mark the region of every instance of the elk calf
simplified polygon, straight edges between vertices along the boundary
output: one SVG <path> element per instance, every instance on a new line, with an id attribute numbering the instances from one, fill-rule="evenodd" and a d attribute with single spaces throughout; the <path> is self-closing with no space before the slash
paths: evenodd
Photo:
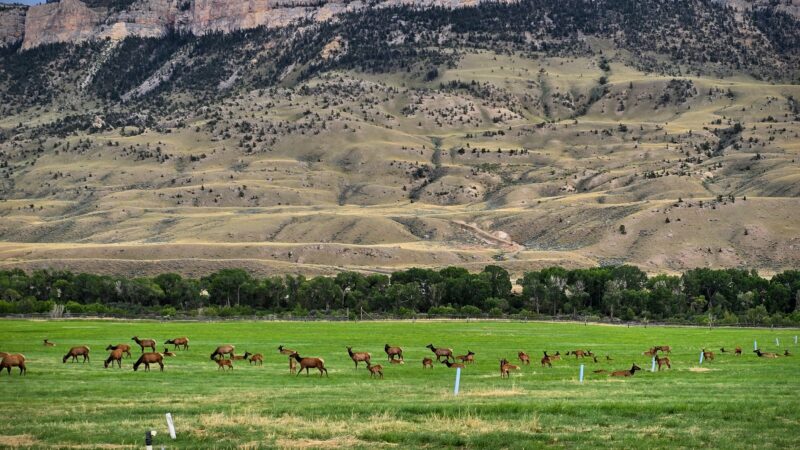
<path id="1" fill-rule="evenodd" d="M 522 364 L 526 365 L 530 365 L 530 356 L 526 353 L 522 351 L 518 352 L 518 357 Z"/>
<path id="2" fill-rule="evenodd" d="M 430 358 L 426 358 L 428 357 L 424 358 L 423 357 L 422 363 L 423 369 L 428 368 L 433 368 L 433 360 Z"/>
<path id="3" fill-rule="evenodd" d="M 379 376 L 380 379 L 383 379 L 382 365 L 371 365 L 369 361 L 367 359 L 366 363 L 367 367 L 370 372 L 370 376 L 372 377 Z"/>
<path id="4" fill-rule="evenodd" d="M 520 367 L 509 363 L 506 359 L 500 359 L 500 368 L 501 378 L 510 378 L 510 370 L 519 370 Z"/>

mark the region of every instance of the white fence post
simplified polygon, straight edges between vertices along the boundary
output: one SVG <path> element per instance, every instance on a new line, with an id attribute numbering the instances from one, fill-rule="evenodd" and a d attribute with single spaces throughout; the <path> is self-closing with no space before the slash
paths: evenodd
<path id="1" fill-rule="evenodd" d="M 456 371 L 456 375 L 454 391 L 454 395 L 458 396 L 459 392 L 460 384 L 461 368 L 459 366 Z"/>
<path id="2" fill-rule="evenodd" d="M 584 378 L 584 364 L 581 364 L 580 367 L 580 372 L 579 376 L 580 382 L 582 385 Z"/>
<path id="3" fill-rule="evenodd" d="M 166 413 L 166 419 L 171 439 L 176 439 L 176 433 L 173 420 L 171 413 Z"/>

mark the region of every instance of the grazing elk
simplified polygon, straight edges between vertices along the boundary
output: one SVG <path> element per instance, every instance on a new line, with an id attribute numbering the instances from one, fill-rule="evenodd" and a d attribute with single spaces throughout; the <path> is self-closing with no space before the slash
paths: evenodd
<path id="1" fill-rule="evenodd" d="M 0 352 L 0 359 L 1 359 L 9 355 L 8 353 L 4 352 Z"/>
<path id="2" fill-rule="evenodd" d="M 249 361 L 251 365 L 255 364 L 259 365 L 263 365 L 263 355 L 259 353 L 258 353 L 251 355 Z"/>
<path id="3" fill-rule="evenodd" d="M 518 352 L 518 358 L 521 362 L 521 364 L 528 365 L 530 365 L 530 356 L 526 353 L 522 351 Z"/>
<path id="4" fill-rule="evenodd" d="M 165 341 L 165 345 L 174 345 L 174 350 L 180 349 L 178 348 L 183 346 L 183 350 L 188 350 L 189 346 L 189 339 L 186 337 L 177 337 L 179 338 L 169 339 Z"/>
<path id="5" fill-rule="evenodd" d="M 645 356 L 649 356 L 651 357 L 656 355 L 658 351 L 655 347 L 654 347 L 642 353 Z"/>
<path id="6" fill-rule="evenodd" d="M 371 365 L 369 360 L 366 360 L 367 369 L 369 370 L 371 378 L 372 377 L 379 376 L 380 379 L 383 379 L 382 365 Z"/>
<path id="7" fill-rule="evenodd" d="M 121 343 L 121 344 L 114 345 L 110 345 L 106 347 L 106 351 L 113 351 L 119 349 L 124 353 L 130 358 L 131 356 L 131 352 L 130 354 L 131 347 L 130 345 Z"/>
<path id="8" fill-rule="evenodd" d="M 665 345 L 667 346 L 657 346 L 653 347 L 655 350 L 660 351 L 667 354 L 671 354 L 671 346 Z"/>
<path id="9" fill-rule="evenodd" d="M 279 353 L 280 353 L 284 355 L 290 356 L 295 353 L 296 353 L 296 351 L 291 349 L 286 348 L 282 345 L 279 345 L 278 347 Z"/>
<path id="10" fill-rule="evenodd" d="M 163 353 L 162 353 L 164 357 L 174 357 L 177 355 L 173 352 L 169 351 L 167 347 L 166 346 Z"/>
<path id="11" fill-rule="evenodd" d="M 578 357 L 584 358 L 587 354 L 584 350 L 574 350 L 570 352 L 568 350 L 567 355 L 568 357 L 571 353 L 572 354 L 578 359 Z"/>
<path id="12" fill-rule="evenodd" d="M 52 347 L 56 346 L 56 344 L 52 342 L 51 343 L 48 339 L 44 339 L 43 341 L 43 345 L 47 347 Z"/>
<path id="13" fill-rule="evenodd" d="M 113 368 L 113 362 L 117 362 L 119 368 L 121 368 L 121 363 L 124 352 L 122 349 L 116 349 L 111 351 L 108 358 L 104 361 L 104 368 L 106 368 L 111 364 Z"/>
<path id="14" fill-rule="evenodd" d="M 559 351 L 557 351 L 554 355 L 550 355 L 549 358 L 553 361 L 561 360 L 561 356 Z"/>
<path id="15" fill-rule="evenodd" d="M 505 359 L 500 359 L 500 368 L 501 378 L 510 378 L 510 370 L 519 370 L 520 368 L 519 366 L 511 364 Z"/>
<path id="16" fill-rule="evenodd" d="M 387 355 L 387 356 L 390 361 L 396 358 L 395 357 L 396 355 L 399 359 L 403 359 L 403 351 L 401 347 L 395 347 L 388 345 L 390 344 L 385 344 L 384 350 Z"/>
<path id="17" fill-rule="evenodd" d="M 541 364 L 543 368 L 545 366 L 552 367 L 551 357 L 547 355 L 547 353 L 548 352 L 544 351 L 544 355 L 542 359 L 541 360 Z"/>
<path id="18" fill-rule="evenodd" d="M 465 367 L 466 366 L 462 363 L 452 363 L 447 359 L 443 360 L 445 361 L 441 361 L 441 363 L 446 365 L 449 368 L 460 368 L 464 369 Z"/>
<path id="19" fill-rule="evenodd" d="M 0 373 L 4 369 L 6 369 L 9 376 L 11 375 L 11 367 L 19 367 L 20 375 L 24 375 L 28 372 L 25 363 L 25 356 L 21 354 L 5 354 L 0 361 Z"/>
<path id="20" fill-rule="evenodd" d="M 230 358 L 234 357 L 235 346 L 225 344 L 227 345 L 222 345 L 217 347 L 214 352 L 210 356 L 210 360 L 214 360 L 218 358 L 224 358 L 224 355 L 228 354 Z"/>
<path id="21" fill-rule="evenodd" d="M 143 353 L 145 348 L 151 348 L 153 353 L 154 351 L 155 353 L 156 342 L 152 339 L 144 339 L 142 340 L 137 337 L 139 336 L 135 336 L 131 338 L 134 341 L 141 347 L 141 350 Z"/>
<path id="22" fill-rule="evenodd" d="M 703 354 L 703 358 L 704 360 L 713 361 L 715 357 L 715 354 L 711 351 L 707 351 L 703 348 L 702 350 Z"/>
<path id="23" fill-rule="evenodd" d="M 154 352 L 149 352 L 147 353 L 143 353 L 133 365 L 133 370 L 137 371 L 139 366 L 144 363 L 145 367 L 145 371 L 150 371 L 150 364 L 157 364 L 160 366 L 160 370 L 163 372 L 164 368 L 163 357 L 160 353 Z"/>
<path id="24" fill-rule="evenodd" d="M 228 367 L 231 371 L 233 368 L 232 360 L 228 359 L 220 358 L 214 360 L 218 365 L 218 370 L 224 369 L 224 367 Z"/>
<path id="25" fill-rule="evenodd" d="M 470 364 L 474 363 L 474 359 L 475 353 L 473 352 L 468 350 L 468 353 L 465 355 L 460 355 L 455 357 L 456 360 L 459 360 L 466 364 Z"/>
<path id="26" fill-rule="evenodd" d="M 658 356 L 654 356 L 655 360 L 658 365 L 658 368 L 659 372 L 662 368 L 662 365 L 666 365 L 668 369 L 671 369 L 671 363 L 669 357 L 667 357 L 659 358 Z"/>
<path id="27" fill-rule="evenodd" d="M 779 356 L 775 353 L 769 352 L 763 352 L 759 349 L 753 351 L 756 353 L 758 357 L 767 358 L 776 358 Z"/>
<path id="28" fill-rule="evenodd" d="M 77 362 L 79 356 L 83 356 L 83 363 L 90 361 L 89 356 L 90 349 L 86 346 L 77 346 L 71 348 L 63 358 L 61 362 L 66 363 L 67 359 L 72 358 L 73 362 Z"/>
<path id="29" fill-rule="evenodd" d="M 430 349 L 436 356 L 437 362 L 441 362 L 441 358 L 445 356 L 445 359 L 449 361 L 449 360 L 453 355 L 452 349 L 446 348 L 437 348 L 432 345 L 434 344 L 428 344 L 426 347 Z"/>
<path id="30" fill-rule="evenodd" d="M 433 360 L 430 358 L 426 358 L 428 357 L 424 358 L 423 357 L 422 363 L 423 369 L 428 368 L 433 368 Z"/>
<path id="31" fill-rule="evenodd" d="M 356 370 L 359 362 L 366 362 L 368 367 L 371 359 L 371 354 L 367 352 L 353 352 L 351 347 L 347 346 L 347 350 L 350 357 L 355 364 Z"/>
<path id="32" fill-rule="evenodd" d="M 297 353 L 295 353 L 291 356 L 299 363 L 300 367 L 297 373 L 298 377 L 305 369 L 308 377 L 309 373 L 309 369 L 314 368 L 318 369 L 320 373 L 320 377 L 322 377 L 324 371 L 325 376 L 328 377 L 328 372 L 324 365 L 324 361 L 322 358 L 302 357 Z"/>
<path id="33" fill-rule="evenodd" d="M 634 375 L 636 371 L 638 371 L 642 369 L 635 364 L 633 364 L 631 368 L 632 369 L 611 372 L 610 376 L 617 377 L 630 377 Z"/>

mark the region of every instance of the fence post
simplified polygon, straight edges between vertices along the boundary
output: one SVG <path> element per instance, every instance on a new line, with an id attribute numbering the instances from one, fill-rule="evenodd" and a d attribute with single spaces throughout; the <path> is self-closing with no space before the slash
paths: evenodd
<path id="1" fill-rule="evenodd" d="M 459 392 L 460 384 L 461 369 L 459 366 L 456 371 L 456 376 L 454 390 L 454 395 L 457 396 Z"/>
<path id="2" fill-rule="evenodd" d="M 704 360 L 704 353 L 705 352 L 701 351 L 699 361 L 699 363 L 701 366 Z"/>
<path id="3" fill-rule="evenodd" d="M 580 367 L 580 372 L 579 376 L 580 382 L 582 385 L 584 378 L 584 364 L 581 364 Z"/>
<path id="4" fill-rule="evenodd" d="M 654 355 L 652 359 L 651 372 L 655 372 L 656 370 L 656 364 L 655 357 Z"/>
<path id="5" fill-rule="evenodd" d="M 758 350 L 757 343 L 756 339 L 755 341 L 754 339 L 754 351 L 757 350 Z"/>
<path id="6" fill-rule="evenodd" d="M 171 439 L 176 439 L 176 433 L 173 420 L 171 414 L 172 413 L 166 413 L 166 419 Z"/>

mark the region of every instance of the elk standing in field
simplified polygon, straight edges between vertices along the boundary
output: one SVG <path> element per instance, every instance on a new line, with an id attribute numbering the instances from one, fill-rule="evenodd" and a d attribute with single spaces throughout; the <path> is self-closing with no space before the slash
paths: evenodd
<path id="1" fill-rule="evenodd" d="M 157 364 L 160 366 L 160 370 L 163 372 L 164 368 L 163 357 L 160 353 L 154 352 L 149 352 L 147 353 L 143 353 L 133 365 L 133 370 L 137 371 L 139 366 L 144 363 L 145 367 L 145 371 L 150 371 L 150 364 Z"/>
<path id="2" fill-rule="evenodd" d="M 308 377 L 310 368 L 314 368 L 318 369 L 320 373 L 320 377 L 322 377 L 324 371 L 325 376 L 328 376 L 328 372 L 324 365 L 324 361 L 322 358 L 300 357 L 299 353 L 295 353 L 291 356 L 300 364 L 300 368 L 297 374 L 299 376 L 305 368 Z"/>
<path id="3" fill-rule="evenodd" d="M 384 349 L 390 361 L 396 358 L 395 357 L 396 355 L 399 359 L 403 359 L 403 351 L 401 347 L 393 347 L 388 344 L 385 344 L 385 348 Z"/>
<path id="4" fill-rule="evenodd" d="M 452 349 L 446 348 L 437 348 L 432 345 L 434 344 L 430 344 L 425 347 L 430 349 L 437 357 L 437 362 L 440 362 L 442 357 L 449 361 L 452 356 Z"/>
<path id="5" fill-rule="evenodd" d="M 175 353 L 168 350 L 169 349 L 165 347 L 164 352 L 162 353 L 164 357 L 175 357 L 176 355 Z"/>
<path id="6" fill-rule="evenodd" d="M 21 354 L 6 354 L 0 358 L 0 373 L 4 369 L 6 369 L 9 376 L 11 375 L 11 367 L 19 367 L 20 375 L 24 375 L 28 372 L 25 363 L 25 356 Z"/>
<path id="7" fill-rule="evenodd" d="M 259 353 L 251 355 L 251 356 L 249 361 L 251 365 L 253 364 L 262 365 L 263 365 L 263 355 Z"/>
<path id="8" fill-rule="evenodd" d="M 378 375 L 380 379 L 383 379 L 382 365 L 371 365 L 369 360 L 365 361 L 371 377 L 376 377 L 374 376 Z"/>
<path id="9" fill-rule="evenodd" d="M 572 354 L 578 359 L 578 357 L 584 358 L 586 354 L 587 353 L 583 350 L 573 350 L 575 351 L 567 352 L 568 357 L 571 353 Z"/>
<path id="10" fill-rule="evenodd" d="M 0 359 L 1 359 L 9 355 L 8 353 L 4 352 L 0 352 Z"/>
<path id="11" fill-rule="evenodd" d="M 460 355 L 455 357 L 456 360 L 459 360 L 466 364 L 470 364 L 474 363 L 474 359 L 475 353 L 473 352 L 468 350 L 468 353 L 465 355 Z"/>
<path id="12" fill-rule="evenodd" d="M 232 358 L 234 356 L 235 346 L 231 345 L 222 345 L 217 347 L 210 357 L 211 360 L 216 360 L 218 357 L 223 359 L 225 354 L 229 355 L 229 358 Z"/>
<path id="13" fill-rule="evenodd" d="M 779 356 L 775 353 L 769 352 L 763 352 L 759 349 L 753 351 L 756 353 L 758 357 L 769 358 L 776 358 Z"/>
<path id="14" fill-rule="evenodd" d="M 631 368 L 631 369 L 627 370 L 617 371 L 611 372 L 610 376 L 617 377 L 630 377 L 634 375 L 636 371 L 638 371 L 642 369 L 635 364 L 633 364 Z"/>
<path id="15" fill-rule="evenodd" d="M 559 351 L 557 351 L 554 355 L 550 355 L 549 357 L 551 361 L 554 361 L 561 360 L 561 356 Z"/>
<path id="16" fill-rule="evenodd" d="M 52 347 L 56 346 L 56 344 L 52 342 L 51 343 L 48 339 L 44 339 L 43 341 L 43 345 L 47 347 Z"/>
<path id="17" fill-rule="evenodd" d="M 524 352 L 520 351 L 519 353 L 518 351 L 518 357 L 522 364 L 526 365 L 530 365 L 530 358 L 528 354 Z"/>
<path id="18" fill-rule="evenodd" d="M 662 365 L 666 365 L 670 370 L 671 368 L 671 363 L 669 357 L 667 357 L 659 358 L 658 356 L 654 356 L 655 360 L 658 365 L 658 370 L 660 371 L 662 367 Z"/>
<path id="19" fill-rule="evenodd" d="M 443 361 L 440 362 L 444 364 L 449 368 L 460 368 L 464 369 L 465 367 L 466 366 L 462 363 L 452 363 L 447 359 L 446 359 Z"/>
<path id="20" fill-rule="evenodd" d="M 645 356 L 651 356 L 651 357 L 656 355 L 658 351 L 655 347 L 654 347 L 642 353 Z"/>
<path id="21" fill-rule="evenodd" d="M 428 357 L 424 358 L 423 357 L 422 363 L 423 369 L 428 368 L 433 368 L 433 360 L 430 358 L 426 358 Z"/>
<path id="22" fill-rule="evenodd" d="M 214 360 L 218 365 L 218 370 L 224 369 L 224 367 L 228 367 L 231 370 L 233 370 L 233 365 L 231 360 L 229 359 L 219 358 Z"/>
<path id="23" fill-rule="evenodd" d="M 706 351 L 703 347 L 702 351 L 703 353 L 703 358 L 704 360 L 713 361 L 715 357 L 714 353 L 710 351 Z"/>
<path id="24" fill-rule="evenodd" d="M 66 363 L 67 359 L 72 358 L 73 362 L 77 362 L 79 356 L 83 356 L 83 361 L 84 363 L 89 361 L 89 355 L 90 349 L 86 346 L 77 346 L 71 348 L 63 358 L 61 362 Z"/>
<path id="25" fill-rule="evenodd" d="M 145 348 L 151 348 L 153 353 L 154 351 L 155 353 L 156 342 L 152 339 L 146 339 L 140 340 L 137 336 L 132 337 L 133 342 L 134 340 L 141 348 L 141 350 L 143 353 Z"/>
<path id="26" fill-rule="evenodd" d="M 667 354 L 671 354 L 671 346 L 665 345 L 667 346 L 655 346 L 654 349 L 658 351 L 661 351 Z"/>
<path id="27" fill-rule="evenodd" d="M 183 347 L 183 350 L 188 350 L 189 344 L 189 339 L 186 337 L 177 337 L 179 338 L 169 339 L 165 341 L 165 345 L 174 345 L 175 350 L 179 349 L 179 347 Z"/>
<path id="28" fill-rule="evenodd" d="M 742 348 L 739 346 L 738 345 L 735 349 L 734 354 L 736 356 L 741 356 L 742 354 Z"/>
<path id="29" fill-rule="evenodd" d="M 552 357 L 548 356 L 546 351 L 544 351 L 544 355 L 542 359 L 541 360 L 541 364 L 543 368 L 545 365 L 549 367 L 552 367 L 551 358 Z"/>
<path id="30" fill-rule="evenodd" d="M 113 362 L 117 362 L 119 368 L 121 368 L 121 362 L 124 352 L 122 349 L 116 349 L 111 351 L 108 358 L 104 361 L 104 368 L 106 368 L 111 364 L 113 368 Z"/>
<path id="31" fill-rule="evenodd" d="M 130 352 L 131 346 L 127 344 L 118 344 L 114 346 L 110 345 L 106 347 L 106 351 L 111 351 L 119 349 L 129 357 L 131 357 L 131 353 Z"/>
<path id="32" fill-rule="evenodd" d="M 347 349 L 349 355 L 355 364 L 356 370 L 359 362 L 366 362 L 368 367 L 371 359 L 370 353 L 366 352 L 353 352 L 351 347 L 348 346 Z"/>
<path id="33" fill-rule="evenodd" d="M 506 378 L 510 377 L 510 371 L 513 370 L 520 370 L 519 366 L 514 365 L 509 363 L 506 359 L 501 359 L 500 362 L 500 368 L 501 378 Z"/>

